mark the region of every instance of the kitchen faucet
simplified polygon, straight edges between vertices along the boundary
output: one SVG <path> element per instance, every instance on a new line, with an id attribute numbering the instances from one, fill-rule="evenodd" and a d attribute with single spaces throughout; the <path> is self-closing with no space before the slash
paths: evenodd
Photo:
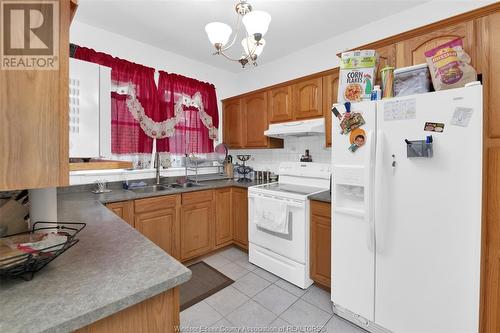
<path id="1" fill-rule="evenodd" d="M 160 157 L 159 152 L 156 152 L 155 155 L 154 166 L 156 169 L 156 185 L 160 185 Z"/>

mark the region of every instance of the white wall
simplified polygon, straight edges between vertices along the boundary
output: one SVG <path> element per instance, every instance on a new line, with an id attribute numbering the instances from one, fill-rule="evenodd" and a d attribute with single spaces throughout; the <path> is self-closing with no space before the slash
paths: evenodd
<path id="1" fill-rule="evenodd" d="M 339 63 L 337 53 L 404 32 L 416 28 L 487 5 L 496 1 L 486 1 L 472 0 L 456 1 L 434 0 L 360 27 L 317 44 L 302 49 L 272 62 L 262 64 L 255 68 L 250 67 L 246 70 L 239 73 L 237 78 L 239 93 L 245 92 L 336 67 Z M 335 26 L 335 17 L 332 15 L 331 26 Z M 265 62 L 265 49 L 262 56 L 262 61 Z M 325 23 L 326 30 L 329 24 Z"/>

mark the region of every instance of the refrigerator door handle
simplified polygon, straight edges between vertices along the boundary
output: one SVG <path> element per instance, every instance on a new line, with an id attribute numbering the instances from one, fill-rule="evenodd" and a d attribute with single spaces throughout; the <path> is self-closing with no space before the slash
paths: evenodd
<path id="1" fill-rule="evenodd" d="M 368 131 L 367 135 L 367 139 L 369 143 L 369 152 L 368 152 L 365 164 L 365 196 L 366 200 L 365 207 L 365 219 L 368 224 L 368 248 L 371 252 L 375 252 L 375 236 L 374 213 L 374 205 L 373 176 L 374 163 L 376 155 L 376 139 L 372 131 Z"/>
<path id="2" fill-rule="evenodd" d="M 376 253 L 382 251 L 382 243 L 381 237 L 377 237 L 380 233 L 381 230 L 377 230 L 382 227 L 383 221 L 383 217 L 381 217 L 381 212 L 383 211 L 382 202 L 383 197 L 381 184 L 382 184 L 383 171 L 384 151 L 384 134 L 380 129 L 377 132 L 376 159 L 374 181 L 375 185 L 375 189 L 379 196 L 379 199 L 375 205 L 374 203 L 374 213 L 373 211 L 374 218 L 377 222 L 377 229 L 374 233 L 374 238 L 377 245 Z"/>

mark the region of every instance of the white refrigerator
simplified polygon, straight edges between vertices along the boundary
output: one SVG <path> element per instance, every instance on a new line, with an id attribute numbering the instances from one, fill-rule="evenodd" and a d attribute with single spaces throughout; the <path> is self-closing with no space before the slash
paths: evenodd
<path id="1" fill-rule="evenodd" d="M 482 85 L 476 83 L 463 88 L 403 97 L 373 102 L 352 103 L 351 114 L 360 113 L 366 123 L 360 127 L 365 133 L 364 143 L 354 152 L 349 150 L 351 134 L 340 134 L 339 119 L 333 116 L 332 133 L 332 199 L 332 276 L 331 295 L 334 311 L 339 315 L 372 332 L 419 333 L 470 333 L 479 331 L 479 295 L 480 275 L 483 111 L 482 107 Z"/>

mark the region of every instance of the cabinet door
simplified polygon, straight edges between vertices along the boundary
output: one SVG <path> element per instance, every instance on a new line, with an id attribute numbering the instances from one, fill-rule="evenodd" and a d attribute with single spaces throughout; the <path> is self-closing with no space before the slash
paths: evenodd
<path id="1" fill-rule="evenodd" d="M 320 77 L 299 82 L 293 85 L 293 102 L 294 112 L 293 114 L 295 119 L 314 118 L 318 118 L 323 116 L 322 97 L 322 78 Z"/>
<path id="2" fill-rule="evenodd" d="M 268 129 L 267 94 L 266 92 L 261 92 L 243 98 L 242 106 L 245 122 L 245 138 L 244 143 L 245 147 L 268 147 L 268 137 L 264 136 L 264 131 Z"/>
<path id="3" fill-rule="evenodd" d="M 232 196 L 233 220 L 233 238 L 235 242 L 243 248 L 248 249 L 248 198 L 246 189 L 238 188 L 233 188 Z"/>
<path id="4" fill-rule="evenodd" d="M 331 108 L 334 103 L 337 103 L 338 88 L 339 78 L 339 74 L 338 69 L 336 72 L 330 75 L 323 77 L 323 107 L 325 118 L 325 147 L 331 147 L 332 139 L 332 132 L 331 134 L 332 126 L 332 115 Z"/>
<path id="5" fill-rule="evenodd" d="M 463 38 L 464 50 L 471 56 L 473 66 L 475 63 L 475 47 L 474 26 L 473 21 L 468 21 L 437 30 L 399 42 L 396 46 L 396 63 L 397 67 L 403 67 L 426 63 L 424 52 L 434 48 L 442 44 L 459 37 Z"/>
<path id="6" fill-rule="evenodd" d="M 311 234 L 310 255 L 310 275 L 312 280 L 328 288 L 331 288 L 331 221 L 330 204 L 321 202 L 311 201 L 311 211 L 310 230 Z"/>
<path id="7" fill-rule="evenodd" d="M 222 246 L 232 241 L 233 235 L 232 212 L 232 201 L 231 188 L 226 188 L 222 189 L 215 190 L 215 246 Z"/>
<path id="8" fill-rule="evenodd" d="M 381 81 L 380 70 L 386 66 L 396 67 L 396 46 L 397 45 L 393 44 L 376 49 L 376 51 L 379 57 L 379 60 L 377 72 L 375 76 L 376 77 L 374 85 L 382 85 Z"/>
<path id="9" fill-rule="evenodd" d="M 223 142 L 231 148 L 240 148 L 244 146 L 243 138 L 244 130 L 244 114 L 241 105 L 241 100 L 237 99 L 223 103 Z"/>
<path id="10" fill-rule="evenodd" d="M 53 59 L 53 67 L 49 66 L 38 69 L 30 68 L 14 70 L 7 68 L 0 69 L 0 191 L 68 186 L 69 177 L 69 114 L 68 110 L 69 100 L 69 46 L 70 1 L 58 1 L 59 15 L 58 25 L 53 27 L 58 30 L 58 39 L 54 39 L 54 57 L 49 53 L 48 58 Z M 31 54 L 31 47 L 17 49 L 19 56 L 39 59 L 36 55 Z M 52 15 L 52 7 L 44 7 L 41 11 L 42 17 Z M 47 38 L 47 33 L 52 34 L 46 27 L 41 26 L 38 32 Z M 9 64 L 6 57 L 2 57 L 5 67 Z M 16 32 L 15 37 L 19 41 L 20 36 Z M 12 64 L 20 64 L 15 58 Z"/>
<path id="11" fill-rule="evenodd" d="M 168 209 L 141 213 L 136 214 L 135 219 L 135 228 L 150 240 L 172 256 L 177 257 L 175 252 L 175 231 L 176 211 L 173 207 Z"/>
<path id="12" fill-rule="evenodd" d="M 213 246 L 213 239 L 212 235 L 214 218 L 213 201 L 212 201 L 193 204 L 182 205 L 181 210 L 181 260 L 189 259 L 206 253 L 212 250 Z"/>
<path id="13" fill-rule="evenodd" d="M 292 97 L 292 86 L 285 86 L 272 89 L 268 93 L 268 106 L 269 123 L 275 123 L 284 122 L 293 120 Z"/>
<path id="14" fill-rule="evenodd" d="M 127 201 L 123 202 L 118 202 L 106 204 L 106 208 L 107 207 L 117 215 L 133 227 L 134 227 L 134 212 L 133 201 Z"/>

